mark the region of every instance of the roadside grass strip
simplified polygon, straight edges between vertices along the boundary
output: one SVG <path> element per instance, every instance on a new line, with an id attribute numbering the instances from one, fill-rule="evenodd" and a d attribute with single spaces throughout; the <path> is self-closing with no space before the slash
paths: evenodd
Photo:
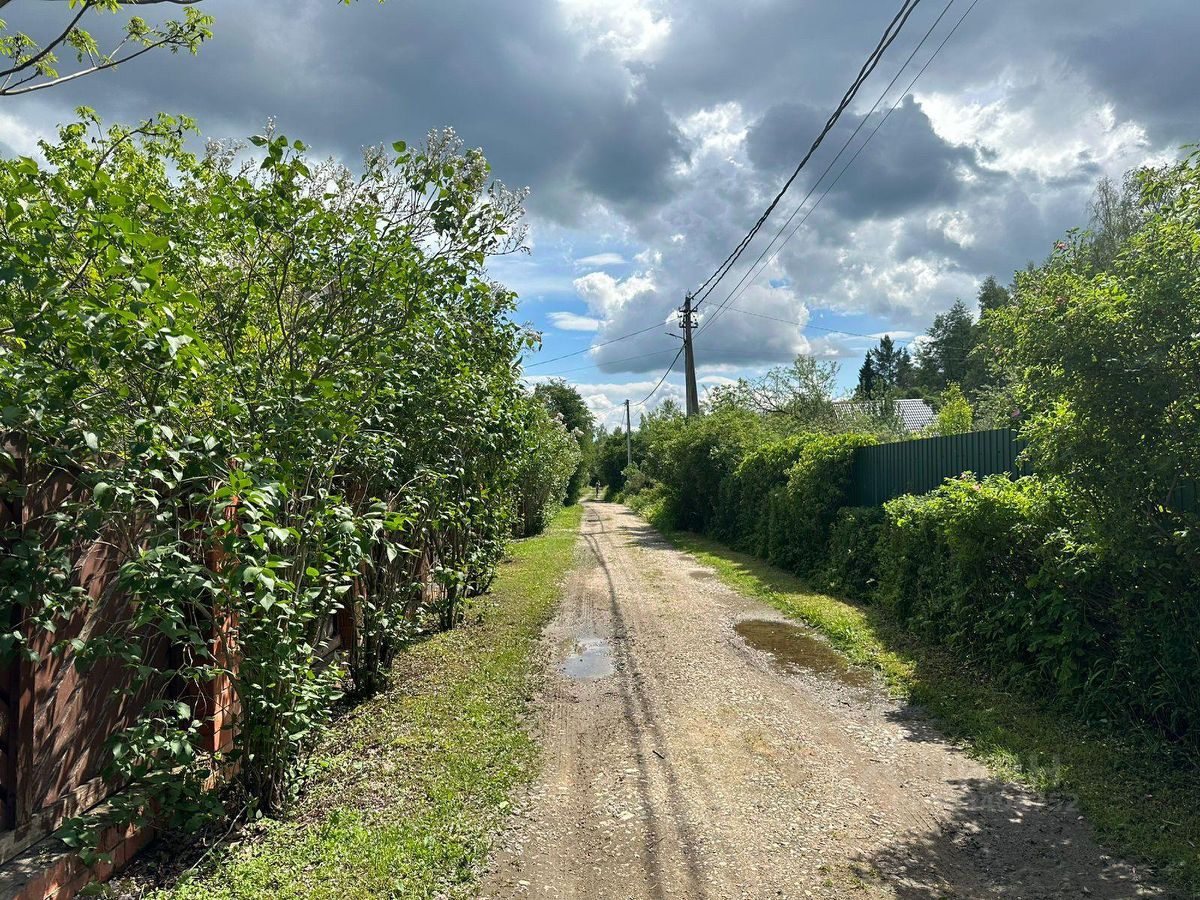
<path id="1" fill-rule="evenodd" d="M 664 534 L 678 548 L 714 569 L 725 584 L 819 630 L 852 662 L 878 671 L 894 696 L 918 704 L 932 715 L 945 735 L 1002 778 L 1022 783 L 1049 796 L 1074 800 L 1106 845 L 1130 859 L 1144 861 L 1184 896 L 1200 896 L 1200 760 L 1165 740 L 1120 721 L 1099 716 L 1086 722 L 1075 712 L 1057 708 L 1024 691 L 1003 684 L 902 629 L 881 607 L 851 603 L 811 590 L 804 582 L 764 561 L 730 549 L 707 538 L 683 531 Z"/>
<path id="2" fill-rule="evenodd" d="M 291 820 L 256 825 L 239 843 L 224 850 L 160 898 L 217 900 L 221 898 L 294 898 L 469 897 L 488 855 L 492 840 L 508 814 L 513 790 L 536 774 L 537 746 L 523 726 L 536 680 L 534 657 L 539 635 L 558 602 L 563 577 L 571 566 L 582 510 L 578 505 L 562 510 L 543 535 L 515 543 L 490 593 L 474 601 L 469 623 L 411 646 L 398 660 L 391 689 L 355 708 L 335 726 L 315 762 L 313 781 Z"/>

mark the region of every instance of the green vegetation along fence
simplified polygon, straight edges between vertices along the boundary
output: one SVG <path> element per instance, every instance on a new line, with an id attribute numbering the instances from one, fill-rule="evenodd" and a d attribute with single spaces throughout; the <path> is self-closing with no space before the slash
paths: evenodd
<path id="1" fill-rule="evenodd" d="M 947 479 L 970 471 L 978 476 L 1007 473 L 1029 474 L 1028 466 L 1017 460 L 1024 444 L 1012 429 L 998 429 L 881 444 L 859 448 L 855 453 L 851 475 L 853 505 L 877 506 L 892 498 L 905 494 L 923 494 L 940 486 Z"/>

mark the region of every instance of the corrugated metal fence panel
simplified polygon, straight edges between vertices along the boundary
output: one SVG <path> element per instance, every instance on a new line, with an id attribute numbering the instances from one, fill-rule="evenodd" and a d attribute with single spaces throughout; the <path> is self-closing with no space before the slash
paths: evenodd
<path id="1" fill-rule="evenodd" d="M 946 480 L 970 472 L 982 477 L 993 474 L 1028 474 L 1028 467 L 1019 465 L 1017 459 L 1024 445 L 1010 428 L 889 443 L 862 448 L 856 451 L 852 473 L 852 498 L 856 505 L 875 506 L 902 494 L 921 494 L 937 488 Z"/>

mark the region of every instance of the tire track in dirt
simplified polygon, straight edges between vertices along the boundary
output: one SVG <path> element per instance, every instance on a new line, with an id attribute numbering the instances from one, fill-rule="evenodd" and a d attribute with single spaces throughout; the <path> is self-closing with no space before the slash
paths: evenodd
<path id="1" fill-rule="evenodd" d="M 782 667 L 778 658 L 747 645 L 734 627 L 749 620 L 782 623 L 778 613 L 729 589 L 622 506 L 589 503 L 561 607 L 543 637 L 547 676 L 535 726 L 544 749 L 542 773 L 521 801 L 484 880 L 482 896 L 493 898 L 905 898 L 1122 898 L 1171 896 L 1147 883 L 1135 868 L 1106 856 L 1074 808 L 1050 803 L 1021 788 L 998 780 L 943 739 L 920 712 L 830 664 L 823 644 L 804 665 Z M 815 638 L 799 632 L 799 647 Z"/>

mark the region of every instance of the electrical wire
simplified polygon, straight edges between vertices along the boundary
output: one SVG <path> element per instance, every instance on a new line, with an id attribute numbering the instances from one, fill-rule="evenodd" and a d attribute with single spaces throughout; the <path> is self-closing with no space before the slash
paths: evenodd
<path id="1" fill-rule="evenodd" d="M 671 372 L 682 353 L 684 348 L 680 347 L 672 361 L 655 386 L 646 397 L 634 404 L 634 406 L 641 407 L 645 405 L 657 392 Z"/>
<path id="2" fill-rule="evenodd" d="M 765 267 L 771 263 L 782 249 L 795 235 L 811 215 L 842 178 L 846 172 L 870 142 L 890 116 L 898 107 L 937 56 L 955 34 L 980 0 L 972 0 L 972 2 L 914 77 L 847 162 L 787 236 L 765 261 L 753 277 L 757 277 Z M 722 302 L 697 333 L 713 323 L 722 313 L 729 303 L 738 298 L 749 286 L 752 281 L 747 281 L 758 262 L 747 273 L 747 274 Z M 786 221 L 776 237 L 788 226 Z M 801 210 L 799 206 L 792 218 Z"/>
<path id="3" fill-rule="evenodd" d="M 662 323 L 657 323 L 642 329 L 632 332 L 595 344 L 590 345 L 586 348 L 556 357 L 531 363 L 523 368 L 528 369 L 569 358 L 586 353 L 592 350 L 642 334 L 657 328 L 662 327 Z"/>
<path id="4" fill-rule="evenodd" d="M 882 103 L 901 76 L 957 0 L 948 0 L 946 5 L 913 49 L 869 110 L 860 120 L 857 126 L 827 165 L 805 195 L 734 287 L 718 307 L 718 312 L 711 315 L 708 321 L 697 330 L 697 335 L 714 321 L 720 310 L 728 301 L 730 296 L 747 281 L 783 233 L 801 211 Z M 936 56 L 936 50 L 925 66 Z M 907 90 L 901 94 L 901 99 L 908 94 Z M 909 84 L 909 90 L 915 83 L 915 79 Z"/>
<path id="5" fill-rule="evenodd" d="M 609 361 L 609 364 L 614 364 L 648 358 L 655 356 L 660 356 L 672 351 L 673 348 L 668 348 L 661 350 L 637 355 Z M 536 377 L 555 378 L 564 375 L 595 368 L 598 364 L 593 363 L 588 365 L 558 372 L 552 373 L 534 373 Z M 528 381 L 528 376 L 521 376 L 527 379 Z"/>
<path id="6" fill-rule="evenodd" d="M 855 98 L 866 79 L 872 74 L 887 50 L 896 39 L 921 0 L 904 0 L 900 9 L 889 23 L 882 37 L 861 68 L 857 76 L 809 149 L 786 182 L 754 224 L 729 255 L 695 291 L 699 297 L 695 305 L 699 305 L 716 287 L 735 263 L 772 213 L 830 131 L 834 128 L 843 112 Z"/>

